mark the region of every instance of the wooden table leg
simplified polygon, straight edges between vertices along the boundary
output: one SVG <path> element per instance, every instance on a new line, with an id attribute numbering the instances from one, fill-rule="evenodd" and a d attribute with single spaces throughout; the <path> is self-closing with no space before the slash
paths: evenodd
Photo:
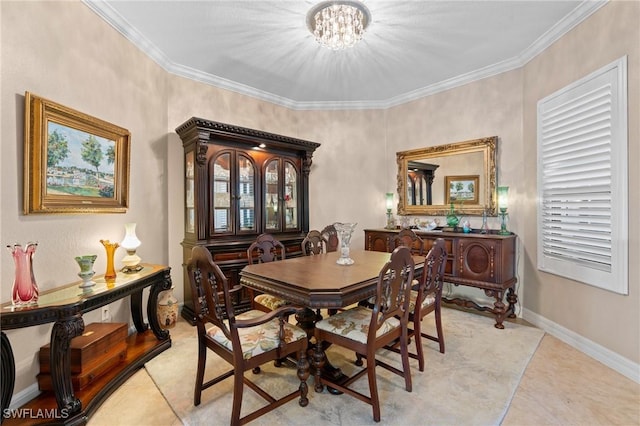
<path id="1" fill-rule="evenodd" d="M 322 370 L 325 364 L 326 356 L 322 343 L 318 342 L 315 347 L 313 354 L 314 379 L 314 389 L 317 393 L 321 393 L 323 391 L 324 387 L 321 380 Z"/>
<path id="2" fill-rule="evenodd" d="M 133 322 L 138 333 L 142 333 L 148 329 L 148 324 L 145 323 L 142 313 L 142 289 L 133 292 L 130 296 L 130 302 L 131 314 Z"/>
<path id="3" fill-rule="evenodd" d="M 71 377 L 70 354 L 70 345 L 71 339 L 82 334 L 84 330 L 84 324 L 82 316 L 78 315 L 62 320 L 55 321 L 51 334 L 50 349 L 51 376 L 53 389 L 59 410 L 64 411 L 64 415 L 71 415 L 80 412 L 82 408 L 81 401 L 75 397 Z"/>
<path id="4" fill-rule="evenodd" d="M 307 332 L 308 340 L 309 338 L 309 358 L 315 360 L 318 355 L 316 350 L 312 349 L 318 345 L 311 344 L 311 339 L 314 334 L 315 324 L 321 317 L 312 310 L 308 308 L 304 308 L 296 314 L 297 325 Z M 327 358 L 325 352 L 330 345 L 322 344 L 322 359 L 321 376 L 335 383 L 340 383 L 347 380 L 349 377 L 344 374 L 340 368 L 333 366 Z M 342 392 L 328 386 L 328 391 L 333 394 L 342 394 Z M 320 390 L 318 391 L 318 384 L 316 384 L 316 391 L 318 392 L 322 392 L 322 387 L 320 384 Z M 314 369 L 317 368 L 315 363 L 311 363 Z"/>
<path id="5" fill-rule="evenodd" d="M 171 289 L 172 283 L 169 272 L 162 279 L 155 282 L 151 285 L 150 290 L 147 307 L 147 314 L 150 328 L 154 333 L 158 340 L 165 340 L 169 338 L 169 331 L 162 329 L 157 317 L 157 304 L 159 292 Z"/>

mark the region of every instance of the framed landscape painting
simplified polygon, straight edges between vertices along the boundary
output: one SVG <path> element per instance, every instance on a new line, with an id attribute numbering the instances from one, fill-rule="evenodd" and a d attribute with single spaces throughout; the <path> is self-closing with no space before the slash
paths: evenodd
<path id="1" fill-rule="evenodd" d="M 445 176 L 445 204 L 455 203 L 474 204 L 478 204 L 479 200 L 479 175 L 470 175 L 466 176 Z"/>
<path id="2" fill-rule="evenodd" d="M 130 135 L 128 130 L 26 92 L 25 99 L 24 171 L 23 175 L 24 191 L 23 209 L 25 214 L 40 213 L 125 213 L 128 206 Z"/>

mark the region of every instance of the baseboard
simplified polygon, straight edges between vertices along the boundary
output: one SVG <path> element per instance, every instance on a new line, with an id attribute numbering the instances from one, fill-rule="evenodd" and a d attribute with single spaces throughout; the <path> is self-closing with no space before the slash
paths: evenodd
<path id="1" fill-rule="evenodd" d="M 634 362 L 588 339 L 523 307 L 523 319 L 540 328 L 546 332 L 582 352 L 637 383 L 640 383 L 640 364 Z"/>
<path id="2" fill-rule="evenodd" d="M 38 396 L 41 393 L 38 386 L 37 382 L 17 393 L 14 393 L 11 399 L 9 407 L 11 409 L 17 409 Z"/>

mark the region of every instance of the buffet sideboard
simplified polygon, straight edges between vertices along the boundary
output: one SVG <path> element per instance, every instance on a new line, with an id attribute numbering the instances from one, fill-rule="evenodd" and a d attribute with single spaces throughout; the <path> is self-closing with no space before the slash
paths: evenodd
<path id="1" fill-rule="evenodd" d="M 416 234 L 422 238 L 425 253 L 429 250 L 437 238 L 444 238 L 448 255 L 445 271 L 444 281 L 457 286 L 461 285 L 484 290 L 486 295 L 495 299 L 493 306 L 482 306 L 474 301 L 460 297 L 441 299 L 446 303 L 493 313 L 495 317 L 495 328 L 504 329 L 503 321 L 506 317 L 515 318 L 515 306 L 518 300 L 515 290 L 516 279 L 515 272 L 516 234 L 500 235 L 495 230 L 487 234 L 439 231 L 422 232 L 416 229 Z M 377 229 L 365 230 L 365 250 L 391 252 L 395 247 L 393 241 L 399 230 Z M 505 294 L 508 305 L 504 304 Z"/>

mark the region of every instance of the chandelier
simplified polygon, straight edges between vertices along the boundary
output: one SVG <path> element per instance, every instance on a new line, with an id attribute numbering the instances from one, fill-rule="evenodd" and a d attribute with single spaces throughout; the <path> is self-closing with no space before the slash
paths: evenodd
<path id="1" fill-rule="evenodd" d="M 319 3 L 310 9 L 307 15 L 307 25 L 310 31 L 321 45 L 333 50 L 338 50 L 350 47 L 356 44 L 362 37 L 371 19 L 370 13 L 366 6 L 360 1 L 324 1 Z"/>

